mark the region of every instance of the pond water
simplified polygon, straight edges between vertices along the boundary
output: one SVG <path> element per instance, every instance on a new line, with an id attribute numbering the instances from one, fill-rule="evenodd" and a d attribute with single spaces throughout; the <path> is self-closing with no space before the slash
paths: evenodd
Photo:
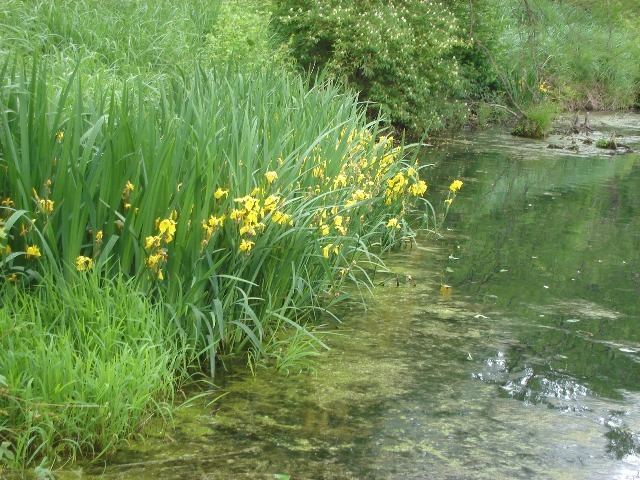
<path id="1" fill-rule="evenodd" d="M 545 143 L 522 140 L 494 132 L 461 134 L 425 152 L 424 161 L 435 166 L 428 170 L 429 198 L 440 205 L 453 178 L 465 181 L 440 235 L 421 235 L 416 246 L 391 255 L 387 260 L 396 280 L 382 283 L 386 275 L 379 275 L 367 308 L 346 304 L 335 334 L 324 338 L 332 348 L 317 363 L 315 373 L 287 376 L 262 370 L 255 378 L 241 368 L 215 380 L 226 396 L 206 407 L 206 399 L 178 413 L 174 429 L 153 432 L 149 441 L 134 444 L 99 464 L 62 473 L 59 478 L 156 479 L 198 478 L 203 479 L 281 478 L 302 479 L 640 479 L 640 154 L 589 156 L 547 149 Z M 626 125 L 626 143 L 639 142 L 640 117 Z"/>

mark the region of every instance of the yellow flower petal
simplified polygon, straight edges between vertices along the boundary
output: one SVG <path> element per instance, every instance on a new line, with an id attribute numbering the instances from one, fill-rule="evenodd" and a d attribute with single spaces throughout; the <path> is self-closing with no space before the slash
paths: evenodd
<path id="1" fill-rule="evenodd" d="M 459 191 L 463 184 L 463 182 L 459 180 L 454 180 L 456 181 L 453 181 L 449 188 L 450 188 L 451 192 L 456 193 Z"/>
<path id="2" fill-rule="evenodd" d="M 77 257 L 76 262 L 76 269 L 79 271 L 89 270 L 92 269 L 93 265 L 93 260 L 90 258 L 82 255 Z"/>
<path id="3" fill-rule="evenodd" d="M 224 190 L 220 188 L 218 188 L 214 194 L 214 198 L 217 200 L 218 200 L 224 196 L 228 196 L 229 192 L 228 190 Z"/>
<path id="4" fill-rule="evenodd" d="M 28 246 L 26 250 L 26 258 L 28 259 L 34 257 L 32 258 L 37 258 L 41 256 L 41 253 L 39 247 L 35 246 Z"/>
<path id="5" fill-rule="evenodd" d="M 274 182 L 278 177 L 278 176 L 277 172 L 273 171 L 269 171 L 265 173 L 265 176 L 267 180 L 270 184 Z"/>

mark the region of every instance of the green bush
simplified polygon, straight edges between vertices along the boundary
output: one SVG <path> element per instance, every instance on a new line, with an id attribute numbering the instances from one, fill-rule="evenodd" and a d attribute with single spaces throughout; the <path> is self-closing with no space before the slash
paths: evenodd
<path id="1" fill-rule="evenodd" d="M 208 63 L 225 64 L 232 58 L 237 62 L 248 65 L 282 63 L 290 62 L 283 47 L 276 47 L 270 27 L 270 17 L 271 13 L 269 0 L 235 0 L 231 1 L 219 2 L 220 6 L 215 24 L 206 35 L 206 43 L 203 48 L 202 55 Z"/>
<path id="2" fill-rule="evenodd" d="M 443 127 L 446 123 L 467 112 L 463 104 L 457 102 L 464 94 L 464 83 L 459 73 L 460 66 L 453 49 L 463 46 L 465 42 L 460 36 L 460 26 L 454 13 L 444 4 L 412 0 L 404 1 L 362 0 L 274 0 L 274 26 L 283 40 L 287 43 L 292 55 L 304 69 L 323 69 L 330 74 L 343 80 L 360 93 L 360 100 L 376 102 L 371 108 L 372 115 L 380 108 L 397 125 L 419 134 L 426 130 Z"/>

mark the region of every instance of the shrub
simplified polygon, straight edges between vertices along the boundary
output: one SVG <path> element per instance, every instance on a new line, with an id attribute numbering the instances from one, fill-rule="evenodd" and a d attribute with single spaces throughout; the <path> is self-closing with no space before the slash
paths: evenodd
<path id="1" fill-rule="evenodd" d="M 278 48 L 273 40 L 270 25 L 270 0 L 236 0 L 234 1 L 219 2 L 219 9 L 216 20 L 206 34 L 206 41 L 202 51 L 202 60 L 206 60 L 205 64 L 226 64 L 232 58 L 236 62 L 248 65 L 282 63 L 288 62 L 284 48 Z"/>
<path id="2" fill-rule="evenodd" d="M 420 133 L 429 129 L 440 128 L 457 115 L 465 113 L 464 105 L 454 102 L 464 94 L 463 83 L 459 74 L 459 64 L 453 52 L 455 47 L 463 46 L 464 42 L 460 36 L 458 22 L 453 12 L 443 4 L 413 0 L 405 1 L 357 0 L 274 0 L 274 25 L 282 39 L 287 42 L 292 55 L 304 69 L 325 69 L 328 73 L 345 81 L 360 93 L 360 99 L 377 103 L 370 108 L 373 116 L 380 107 L 396 125 Z"/>

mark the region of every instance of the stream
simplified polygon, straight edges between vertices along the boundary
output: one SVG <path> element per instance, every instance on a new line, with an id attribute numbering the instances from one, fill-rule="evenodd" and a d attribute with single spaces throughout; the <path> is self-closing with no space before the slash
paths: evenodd
<path id="1" fill-rule="evenodd" d="M 427 197 L 440 209 L 450 182 L 459 178 L 464 183 L 439 234 L 421 234 L 415 245 L 387 256 L 388 268 L 400 281 L 384 282 L 385 274 L 378 275 L 366 309 L 354 302 L 338 311 L 340 319 L 323 338 L 332 349 L 317 359 L 314 372 L 288 375 L 261 369 L 255 377 L 244 368 L 232 368 L 214 381 L 220 390 L 179 411 L 171 428 L 152 430 L 147 441 L 137 442 L 91 465 L 71 467 L 56 476 L 62 478 L 149 479 L 570 479 L 640 479 L 640 154 L 613 155 L 605 151 L 588 154 L 546 149 L 546 142 L 518 139 L 496 131 L 462 133 L 425 150 Z M 640 146 L 640 115 L 628 115 L 614 127 L 630 145 Z M 221 392 L 227 395 L 210 404 Z"/>

